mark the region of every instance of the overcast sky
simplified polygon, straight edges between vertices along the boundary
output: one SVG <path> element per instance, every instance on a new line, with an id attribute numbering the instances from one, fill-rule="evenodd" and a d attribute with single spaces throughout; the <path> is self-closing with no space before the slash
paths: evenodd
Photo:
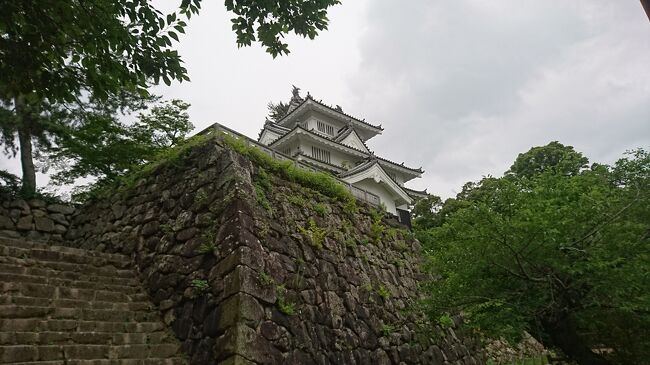
<path id="1" fill-rule="evenodd" d="M 337 104 L 350 114 L 385 127 L 384 133 L 368 142 L 378 155 L 425 170 L 424 176 L 408 185 L 447 197 L 457 193 L 464 182 L 505 172 L 519 153 L 554 140 L 573 146 L 593 161 L 611 163 L 627 149 L 650 146 L 650 23 L 638 0 L 517 0 L 465 0 L 443 1 L 346 0 L 329 11 L 330 29 L 312 41 L 289 36 L 290 55 L 274 59 L 258 46 L 237 49 L 228 14 L 220 1 L 204 1 L 201 14 L 191 19 L 189 29 L 178 47 L 193 81 L 155 90 L 167 98 L 179 98 L 191 103 L 190 116 L 199 130 L 216 121 L 255 138 L 263 124 L 268 101 L 288 101 L 292 83 L 328 104 Z"/>

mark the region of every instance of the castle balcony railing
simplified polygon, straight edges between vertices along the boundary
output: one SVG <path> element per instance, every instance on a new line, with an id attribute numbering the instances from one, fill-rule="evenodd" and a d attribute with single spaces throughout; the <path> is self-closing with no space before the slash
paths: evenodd
<path id="1" fill-rule="evenodd" d="M 323 172 L 323 171 L 305 163 L 297 160 L 285 154 L 272 149 L 244 135 L 218 123 L 215 123 L 199 133 L 200 134 L 205 134 L 211 131 L 217 131 L 237 138 L 245 142 L 249 145 L 255 146 L 273 158 L 280 161 L 292 161 L 296 166 L 310 171 L 319 172 Z M 356 199 L 374 206 L 380 206 L 380 200 L 379 196 L 350 184 L 334 176 L 333 176 L 338 182 L 345 186 Z"/>

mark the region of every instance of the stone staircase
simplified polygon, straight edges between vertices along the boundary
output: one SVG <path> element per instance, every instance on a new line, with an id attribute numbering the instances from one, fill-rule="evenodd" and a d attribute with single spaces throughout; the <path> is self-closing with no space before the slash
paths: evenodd
<path id="1" fill-rule="evenodd" d="M 105 365 L 186 364 L 187 360 L 181 355 L 179 343 L 163 323 L 157 310 L 149 300 L 128 257 L 123 255 L 109 254 L 11 239 L 0 238 L 0 364 L 24 364 L 45 365 L 62 364 Z"/>

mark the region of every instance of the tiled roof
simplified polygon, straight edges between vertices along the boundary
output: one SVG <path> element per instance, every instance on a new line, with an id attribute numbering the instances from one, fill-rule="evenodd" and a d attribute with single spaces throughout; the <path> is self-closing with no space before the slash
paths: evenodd
<path id="1" fill-rule="evenodd" d="M 258 139 L 262 137 L 261 136 L 265 129 L 269 128 L 268 129 L 281 135 L 283 135 L 290 131 L 290 129 L 279 125 L 267 119 L 263 127 L 258 134 Z"/>
<path id="2" fill-rule="evenodd" d="M 427 189 L 425 189 L 422 191 L 412 189 L 404 187 L 403 187 L 406 192 L 410 194 L 413 194 L 419 196 L 424 196 L 429 195 L 427 191 Z"/>
<path id="3" fill-rule="evenodd" d="M 335 142 L 340 142 L 353 132 L 357 133 L 351 125 L 347 125 L 339 130 L 338 134 L 332 138 Z M 359 137 L 359 139 L 368 151 L 372 151 L 370 149 L 364 141 Z"/>
<path id="4" fill-rule="evenodd" d="M 344 147 L 363 154 L 368 156 L 367 152 L 341 143 L 332 138 L 326 137 L 320 134 L 315 133 L 304 128 L 297 124 L 290 132 L 299 128 L 307 132 L 311 135 L 337 144 Z M 377 156 L 371 153 L 371 155 L 379 160 L 384 162 L 420 174 L 424 172 L 421 168 L 411 168 L 404 165 L 403 163 L 399 164 L 390 160 Z M 271 146 L 282 139 L 285 136 L 283 136 L 272 142 L 269 146 Z"/>
<path id="5" fill-rule="evenodd" d="M 343 111 L 339 110 L 314 99 L 309 95 L 307 95 L 302 103 L 288 113 L 277 122 L 280 123 L 291 115 L 304 104 L 310 100 L 319 105 L 327 108 L 331 110 L 336 113 L 340 114 L 344 116 L 352 119 L 355 121 L 365 125 L 372 128 L 380 130 L 384 130 L 381 125 L 374 125 L 369 123 L 362 119 L 360 119 L 343 112 Z"/>
<path id="6" fill-rule="evenodd" d="M 356 174 L 357 173 L 362 172 L 373 166 L 376 162 L 376 160 L 374 159 L 365 159 L 367 160 L 351 169 L 340 174 L 339 177 L 344 177 Z"/>
<path id="7" fill-rule="evenodd" d="M 339 166 L 326 162 L 318 160 L 308 155 L 303 152 L 299 152 L 295 154 L 294 155 L 293 157 L 303 156 L 302 157 L 306 159 L 302 161 L 304 162 L 313 165 L 319 168 L 324 168 L 320 166 L 317 166 L 317 164 L 322 164 L 329 167 L 331 172 L 339 173 L 339 171 L 344 170 L 341 166 Z"/>
<path id="8" fill-rule="evenodd" d="M 366 161 L 356 166 L 352 169 L 345 172 L 339 175 L 339 177 L 343 177 L 353 175 L 364 171 L 370 168 L 375 164 L 379 164 L 377 156 L 371 156 L 367 158 L 366 157 Z M 407 189 L 398 183 L 387 173 L 387 175 L 391 180 L 394 183 L 404 189 Z M 380 168 L 382 168 L 380 164 Z"/>
<path id="9" fill-rule="evenodd" d="M 367 170 L 377 164 L 379 167 L 396 187 L 403 190 L 404 193 L 410 197 L 411 195 L 407 192 L 405 187 L 396 182 L 381 166 L 375 156 L 371 156 L 366 159 L 366 161 L 358 165 L 354 168 L 343 173 L 339 174 L 339 178 L 342 178 L 360 173 Z"/>

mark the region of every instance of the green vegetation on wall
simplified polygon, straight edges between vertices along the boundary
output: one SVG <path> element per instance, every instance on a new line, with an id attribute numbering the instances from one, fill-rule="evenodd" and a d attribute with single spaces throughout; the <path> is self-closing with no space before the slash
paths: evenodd
<path id="1" fill-rule="evenodd" d="M 586 159 L 572 148 L 555 142 L 519 156 L 511 169 L 501 178 L 487 177 L 476 183 L 468 183 L 455 199 L 449 199 L 443 203 L 438 198 L 422 202 L 435 204 L 419 210 L 417 235 L 426 249 L 429 271 L 437 278 L 425 286 L 428 308 L 432 319 L 444 318 L 446 313 L 463 312 L 466 326 L 496 338 L 503 336 L 514 341 L 526 330 L 548 346 L 557 347 L 581 364 L 620 364 L 641 363 L 650 357 L 650 184 L 650 154 L 642 149 L 631 152 L 611 166 L 596 164 L 586 167 Z M 608 355 L 594 353 L 591 348 L 607 348 Z"/>

